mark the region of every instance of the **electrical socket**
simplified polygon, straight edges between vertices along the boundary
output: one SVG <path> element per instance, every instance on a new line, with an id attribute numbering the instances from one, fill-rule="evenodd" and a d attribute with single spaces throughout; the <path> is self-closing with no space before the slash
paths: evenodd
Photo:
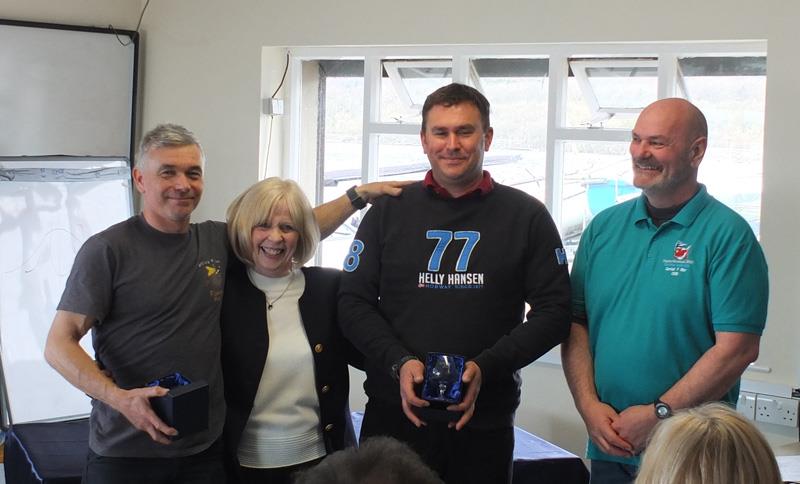
<path id="1" fill-rule="evenodd" d="M 750 420 L 755 420 L 756 404 L 756 394 L 742 391 L 740 392 L 736 407 L 737 411 Z"/>
<path id="2" fill-rule="evenodd" d="M 756 405 L 755 420 L 759 422 L 770 423 L 776 423 L 774 420 L 777 410 L 777 403 L 771 398 L 761 395 L 757 395 L 756 400 Z"/>
<path id="3" fill-rule="evenodd" d="M 758 394 L 756 397 L 756 404 L 755 421 L 774 424 L 791 427 L 798 427 L 798 400 L 789 398 L 785 398 Z"/>

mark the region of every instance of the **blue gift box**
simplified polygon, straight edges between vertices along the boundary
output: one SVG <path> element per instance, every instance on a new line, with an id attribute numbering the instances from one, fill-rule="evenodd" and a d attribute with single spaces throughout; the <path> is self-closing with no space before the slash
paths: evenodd
<path id="1" fill-rule="evenodd" d="M 151 406 L 157 415 L 168 425 L 176 429 L 179 434 L 173 438 L 178 439 L 186 435 L 206 430 L 208 429 L 209 407 L 209 390 L 207 382 L 201 380 L 191 381 L 177 372 L 149 383 L 148 386 L 159 386 L 169 389 L 169 393 L 161 397 L 155 397 L 150 399 Z"/>

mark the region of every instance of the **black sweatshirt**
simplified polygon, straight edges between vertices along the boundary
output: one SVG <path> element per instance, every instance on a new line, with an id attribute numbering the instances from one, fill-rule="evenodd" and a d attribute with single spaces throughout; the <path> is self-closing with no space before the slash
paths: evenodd
<path id="1" fill-rule="evenodd" d="M 496 183 L 489 194 L 450 199 L 439 198 L 421 184 L 405 187 L 400 197 L 383 197 L 369 210 L 361 224 L 345 263 L 340 292 L 339 314 L 343 332 L 367 357 L 365 390 L 370 399 L 399 404 L 399 388 L 390 371 L 392 365 L 405 356 L 414 355 L 423 360 L 427 352 L 455 353 L 477 362 L 483 379 L 472 424 L 484 426 L 506 425 L 513 421 L 513 413 L 519 404 L 520 370 L 561 342 L 568 335 L 570 290 L 566 261 L 557 229 L 542 202 L 522 192 Z M 524 315 L 526 301 L 532 309 Z"/>

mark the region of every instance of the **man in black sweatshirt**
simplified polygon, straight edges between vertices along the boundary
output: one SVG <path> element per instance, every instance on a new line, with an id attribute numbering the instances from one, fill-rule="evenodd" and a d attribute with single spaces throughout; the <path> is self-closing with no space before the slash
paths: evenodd
<path id="1" fill-rule="evenodd" d="M 344 333 L 366 356 L 368 400 L 360 439 L 376 435 L 389 435 L 409 443 L 448 483 L 511 483 L 514 413 L 519 404 L 520 386 L 519 370 L 541 356 L 568 336 L 570 292 L 565 253 L 557 230 L 543 203 L 520 191 L 495 183 L 482 166 L 484 152 L 491 144 L 493 132 L 489 122 L 489 102 L 480 92 L 466 85 L 450 84 L 430 94 L 423 107 L 421 142 L 432 166 L 422 183 L 407 186 L 399 198 L 378 200 L 365 216 L 344 264 L 339 311 Z M 446 408 L 455 415 L 450 422 L 426 419 L 419 410 L 430 405 L 417 394 L 425 372 L 423 361 L 429 351 L 462 355 L 467 359 L 462 378 L 465 388 L 463 400 Z M 532 307 L 525 316 L 525 302 Z"/>

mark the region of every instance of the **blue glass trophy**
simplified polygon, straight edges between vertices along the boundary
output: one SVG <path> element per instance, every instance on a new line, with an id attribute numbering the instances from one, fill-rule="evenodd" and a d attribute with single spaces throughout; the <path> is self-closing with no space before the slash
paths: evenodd
<path id="1" fill-rule="evenodd" d="M 415 409 L 417 414 L 424 420 L 447 421 L 457 421 L 463 413 L 445 410 L 447 406 L 460 403 L 463 398 L 463 386 L 462 379 L 465 363 L 464 356 L 444 353 L 428 353 L 425 362 L 425 373 L 421 397 L 430 403 L 429 407 Z"/>

